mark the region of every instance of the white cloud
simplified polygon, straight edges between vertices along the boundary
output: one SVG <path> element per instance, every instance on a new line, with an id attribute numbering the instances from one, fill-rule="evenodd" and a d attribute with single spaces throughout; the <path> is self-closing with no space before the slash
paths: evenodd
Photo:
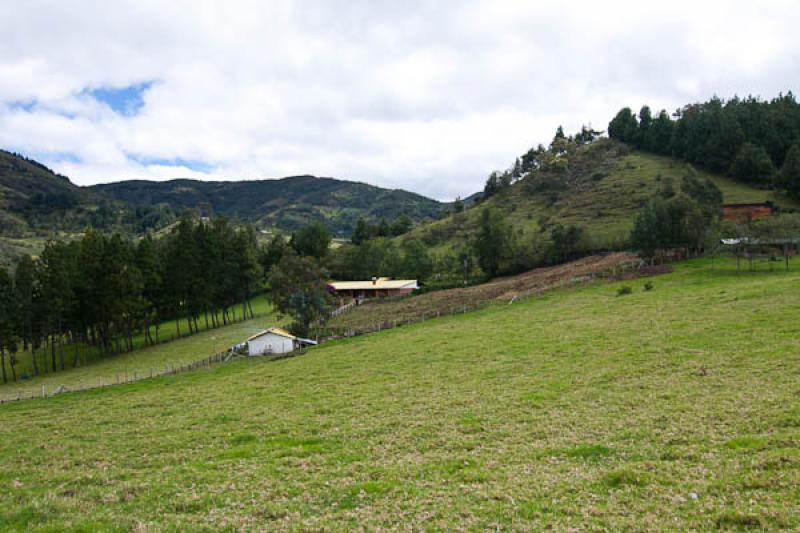
<path id="1" fill-rule="evenodd" d="M 80 184 L 135 178 L 251 179 L 305 173 L 334 176 L 413 190 L 445 200 L 479 190 L 490 170 L 503 167 L 531 145 L 548 142 L 559 123 L 571 132 L 588 122 L 601 129 L 622 105 L 672 109 L 694 100 L 751 93 L 767 97 L 799 86 L 800 42 L 794 36 L 800 8 L 795 2 L 674 2 L 656 5 L 642 2 L 536 2 L 240 1 L 126 2 L 100 3 L 89 1 L 0 3 L 0 19 L 11 21 L 0 35 L 0 147 L 39 156 Z M 118 114 L 86 93 L 86 89 L 125 87 L 154 81 L 143 97 L 144 105 L 134 117 Z M 210 170 L 203 172 L 160 163 L 178 160 L 203 162 Z"/>

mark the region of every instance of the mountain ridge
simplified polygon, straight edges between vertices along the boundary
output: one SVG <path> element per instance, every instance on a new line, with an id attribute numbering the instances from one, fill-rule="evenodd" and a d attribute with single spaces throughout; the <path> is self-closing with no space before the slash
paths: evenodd
<path id="1" fill-rule="evenodd" d="M 406 216 L 416 222 L 437 218 L 445 204 L 422 195 L 401 189 L 388 189 L 360 182 L 308 175 L 298 175 L 275 179 L 216 181 L 181 179 L 162 181 L 130 180 L 90 186 L 88 189 L 110 198 L 138 207 L 157 204 L 168 204 L 173 210 L 198 209 L 208 215 L 217 213 L 292 231 L 316 219 L 328 225 L 333 232 L 342 235 L 350 234 L 359 216 L 374 219 Z"/>

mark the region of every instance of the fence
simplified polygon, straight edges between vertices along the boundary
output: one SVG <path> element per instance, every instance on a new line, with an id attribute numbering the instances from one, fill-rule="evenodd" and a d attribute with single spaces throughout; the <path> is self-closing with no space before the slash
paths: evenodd
<path id="1" fill-rule="evenodd" d="M 312 331 L 318 342 L 368 334 L 418 323 L 443 316 L 454 316 L 481 309 L 499 303 L 496 296 L 442 309 L 424 312 L 419 315 L 397 319 L 383 320 L 359 327 L 316 327 Z M 544 293 L 567 287 L 572 287 L 591 283 L 598 279 L 618 279 L 623 276 L 638 272 L 645 263 L 641 261 L 628 261 L 604 270 L 570 278 L 562 278 L 551 284 L 534 287 L 520 292 L 508 301 L 508 306 L 520 300 L 532 297 L 541 297 Z"/>
<path id="2" fill-rule="evenodd" d="M 239 354 L 232 350 L 227 350 L 202 359 L 183 364 L 168 363 L 161 369 L 151 368 L 147 371 L 135 370 L 131 372 L 116 373 L 114 377 L 100 377 L 90 383 L 83 383 L 76 386 L 68 387 L 62 384 L 48 392 L 45 385 L 41 386 L 41 391 L 37 390 L 29 392 L 18 391 L 16 397 L 6 398 L 0 398 L 0 404 L 22 400 L 51 397 L 62 393 L 82 391 L 103 388 L 140 381 L 146 379 L 189 372 L 216 364 L 227 362 Z"/>

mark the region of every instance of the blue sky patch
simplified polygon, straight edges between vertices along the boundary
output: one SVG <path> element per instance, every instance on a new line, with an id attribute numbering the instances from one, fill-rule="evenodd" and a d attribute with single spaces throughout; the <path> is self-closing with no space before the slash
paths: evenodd
<path id="1" fill-rule="evenodd" d="M 162 158 L 150 158 L 142 156 L 130 155 L 129 153 L 128 158 L 144 166 L 148 166 L 155 165 L 186 168 L 198 172 L 210 172 L 214 167 L 210 164 L 200 160 L 177 158 L 170 159 Z"/>
<path id="2" fill-rule="evenodd" d="M 116 113 L 126 116 L 135 116 L 144 105 L 143 95 L 155 82 L 149 81 L 121 88 L 111 88 L 107 87 L 94 89 L 88 89 L 84 92 L 90 95 L 98 101 L 106 104 Z"/>
<path id="3" fill-rule="evenodd" d="M 26 112 L 30 112 L 38 103 L 36 99 L 31 99 L 29 100 L 22 100 L 12 101 L 8 103 L 9 108 L 13 110 L 22 110 Z"/>

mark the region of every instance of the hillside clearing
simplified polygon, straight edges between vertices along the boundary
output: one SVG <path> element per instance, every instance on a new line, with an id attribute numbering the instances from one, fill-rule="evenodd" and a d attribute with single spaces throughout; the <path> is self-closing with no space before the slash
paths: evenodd
<path id="1" fill-rule="evenodd" d="M 800 405 L 798 401 L 800 272 L 735 272 L 735 264 L 692 261 L 655 280 L 655 289 L 645 292 L 638 281 L 594 285 L 459 316 L 323 345 L 302 357 L 274 362 L 247 360 L 185 375 L 143 381 L 136 384 L 0 406 L 0 527 L 7 530 L 300 530 L 407 529 L 620 530 L 797 529 L 800 525 Z M 632 285 L 633 295 L 615 296 L 620 284 Z"/>

